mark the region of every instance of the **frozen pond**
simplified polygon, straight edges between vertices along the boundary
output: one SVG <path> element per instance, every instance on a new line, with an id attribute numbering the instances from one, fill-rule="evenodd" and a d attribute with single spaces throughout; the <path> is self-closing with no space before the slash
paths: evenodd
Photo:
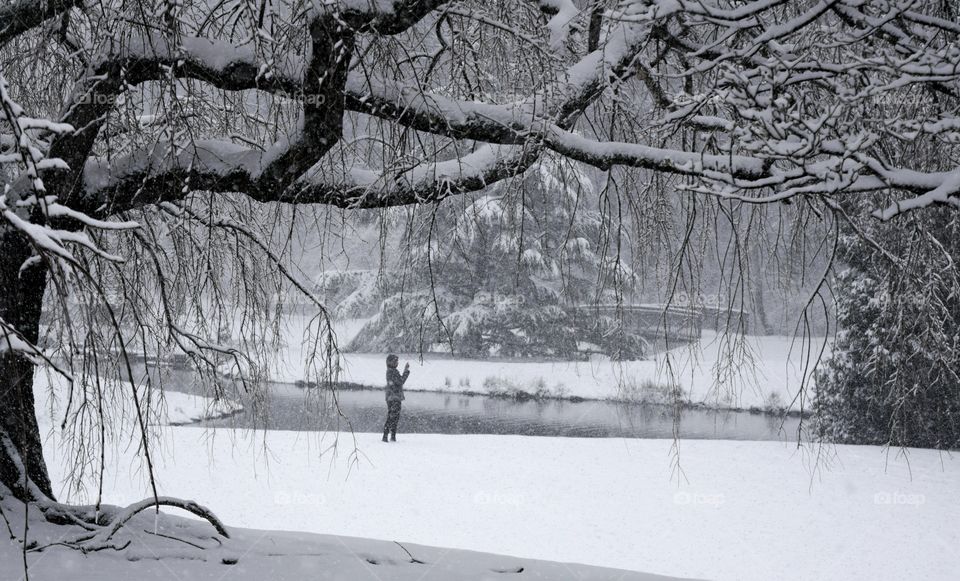
<path id="1" fill-rule="evenodd" d="M 800 418 L 792 417 L 782 418 L 767 414 L 694 408 L 675 410 L 669 406 L 591 401 L 536 400 L 520 401 L 506 398 L 446 393 L 408 391 L 404 402 L 400 428 L 401 433 L 484 434 L 587 437 L 673 438 L 796 441 Z M 329 391 L 301 388 L 287 384 L 269 384 L 265 402 L 244 401 L 245 411 L 230 417 L 193 425 L 204 426 L 306 431 L 332 430 L 366 432 L 382 431 L 386 410 L 382 390 L 339 389 L 334 397 Z M 210 394 L 203 386 L 198 385 L 190 372 L 172 371 L 164 379 L 164 388 L 191 393 Z"/>

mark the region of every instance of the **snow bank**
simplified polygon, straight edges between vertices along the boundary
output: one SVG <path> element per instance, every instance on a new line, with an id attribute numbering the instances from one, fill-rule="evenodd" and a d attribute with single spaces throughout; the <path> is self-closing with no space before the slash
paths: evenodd
<path id="1" fill-rule="evenodd" d="M 915 579 L 952 581 L 960 567 L 960 505 L 955 501 L 960 479 L 960 458 L 925 450 L 908 450 L 909 466 L 902 455 L 876 447 L 803 448 L 769 442 L 679 441 L 679 469 L 673 464 L 672 441 L 484 436 L 404 435 L 397 444 L 382 444 L 376 434 L 341 435 L 338 454 L 332 454 L 333 435 L 286 432 L 255 433 L 162 427 L 162 453 L 155 457 L 162 494 L 189 497 L 213 509 L 228 525 L 266 529 L 282 529 L 391 540 L 482 551 L 515 556 L 499 563 L 526 566 L 527 559 L 573 562 L 685 577 L 747 581 L 832 580 L 869 579 L 873 581 Z M 120 459 L 104 487 L 109 503 L 126 504 L 148 496 L 143 474 L 130 469 L 131 461 Z M 302 538 L 262 533 L 277 554 L 307 553 Z M 403 552 L 381 545 L 361 552 L 392 566 L 402 562 Z M 331 578 L 362 579 L 383 569 L 355 575 L 355 562 L 344 556 Z M 58 462 L 57 444 L 49 441 L 46 449 L 57 483 L 67 474 Z M 546 579 L 578 578 L 579 569 L 555 570 Z M 381 579 L 407 578 L 390 570 Z"/>
<path id="2" fill-rule="evenodd" d="M 148 423 L 158 425 L 180 425 L 228 416 L 242 411 L 243 407 L 240 403 L 231 400 L 211 398 L 166 390 L 161 393 L 152 394 L 152 402 L 146 416 Z M 75 387 L 74 401 L 70 405 L 70 386 L 66 379 L 51 370 L 40 368 L 35 375 L 34 386 L 38 422 L 42 428 L 50 429 L 62 421 L 68 405 L 78 406 L 82 387 Z M 104 395 L 106 414 L 115 418 L 133 418 L 136 414 L 129 385 L 125 383 L 121 386 L 108 386 Z M 142 401 L 146 397 L 141 387 L 138 392 Z M 95 396 L 92 392 L 88 397 L 95 401 Z"/>
<path id="3" fill-rule="evenodd" d="M 240 529 L 230 529 L 231 538 L 214 537 L 210 525 L 163 514 L 156 522 L 151 514 L 140 514 L 113 538 L 117 546 L 129 543 L 122 551 L 107 550 L 85 554 L 59 545 L 28 554 L 29 579 L 36 581 L 58 581 L 67 577 L 73 581 L 159 581 L 204 579 L 238 581 L 296 581 L 319 579 L 338 581 L 454 581 L 502 579 L 521 572 L 525 578 L 559 581 L 671 581 L 666 577 L 561 563 L 555 563 L 465 551 L 348 537 Z M 13 542 L 0 542 L 0 579 L 24 579 L 20 548 Z M 83 531 L 77 527 L 52 526 L 35 518 L 30 524 L 30 539 L 45 545 L 63 540 L 65 532 L 75 534 Z M 5 501 L 1 507 L 18 525 L 23 523 L 22 505 Z"/>
<path id="4" fill-rule="evenodd" d="M 166 391 L 164 395 L 166 406 L 165 410 L 164 423 L 168 425 L 179 425 L 193 423 L 208 419 L 214 419 L 229 416 L 242 411 L 243 405 L 230 400 L 216 400 L 206 397 L 170 391 Z"/>

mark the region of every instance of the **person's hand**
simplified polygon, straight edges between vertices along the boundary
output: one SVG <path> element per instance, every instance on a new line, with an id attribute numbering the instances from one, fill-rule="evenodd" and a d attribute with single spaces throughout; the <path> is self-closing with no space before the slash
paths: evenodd
<path id="1" fill-rule="evenodd" d="M 408 372 L 410 367 L 409 363 L 406 363 L 404 369 L 405 373 L 407 370 Z"/>

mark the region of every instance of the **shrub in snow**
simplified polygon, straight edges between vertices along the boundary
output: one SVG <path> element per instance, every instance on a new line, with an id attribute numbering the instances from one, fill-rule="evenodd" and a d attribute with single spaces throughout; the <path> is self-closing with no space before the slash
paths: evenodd
<path id="1" fill-rule="evenodd" d="M 914 219 L 902 219 L 896 224 L 874 226 L 873 239 L 901 259 L 893 262 L 874 246 L 853 235 L 842 239 L 843 258 L 849 267 L 840 273 L 835 287 L 839 330 L 831 357 L 816 376 L 818 431 L 824 437 L 837 442 L 942 448 L 960 448 L 960 277 L 956 264 L 960 257 L 960 227 L 956 211 L 938 211 L 925 215 L 926 229 L 922 231 Z"/>
<path id="2" fill-rule="evenodd" d="M 519 400 L 528 400 L 533 399 L 537 400 L 563 398 L 567 396 L 567 391 L 564 385 L 559 383 L 553 388 L 549 387 L 545 379 L 540 377 L 525 383 L 517 383 L 507 377 L 495 376 L 486 376 L 483 382 L 483 389 L 489 395 L 495 397 L 504 397 Z"/>
<path id="3" fill-rule="evenodd" d="M 764 411 L 769 413 L 782 414 L 786 412 L 786 406 L 783 401 L 782 396 L 777 392 L 770 392 L 764 400 Z"/>
<path id="4" fill-rule="evenodd" d="M 629 402 L 636 403 L 665 405 L 679 402 L 685 404 L 688 400 L 688 395 L 680 385 L 659 383 L 649 379 L 638 380 L 636 376 L 625 376 L 618 387 L 618 399 Z"/>

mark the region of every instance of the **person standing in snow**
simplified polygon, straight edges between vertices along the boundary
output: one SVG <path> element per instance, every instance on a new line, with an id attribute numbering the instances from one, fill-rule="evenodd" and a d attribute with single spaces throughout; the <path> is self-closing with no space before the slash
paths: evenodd
<path id="1" fill-rule="evenodd" d="M 399 362 L 398 355 L 390 354 L 387 358 L 387 364 L 385 397 L 387 404 L 387 414 L 382 441 L 387 442 L 389 433 L 391 441 L 396 442 L 396 433 L 401 411 L 401 403 L 405 398 L 403 391 L 404 384 L 410 374 L 409 363 L 405 364 L 402 376 L 397 369 Z"/>

